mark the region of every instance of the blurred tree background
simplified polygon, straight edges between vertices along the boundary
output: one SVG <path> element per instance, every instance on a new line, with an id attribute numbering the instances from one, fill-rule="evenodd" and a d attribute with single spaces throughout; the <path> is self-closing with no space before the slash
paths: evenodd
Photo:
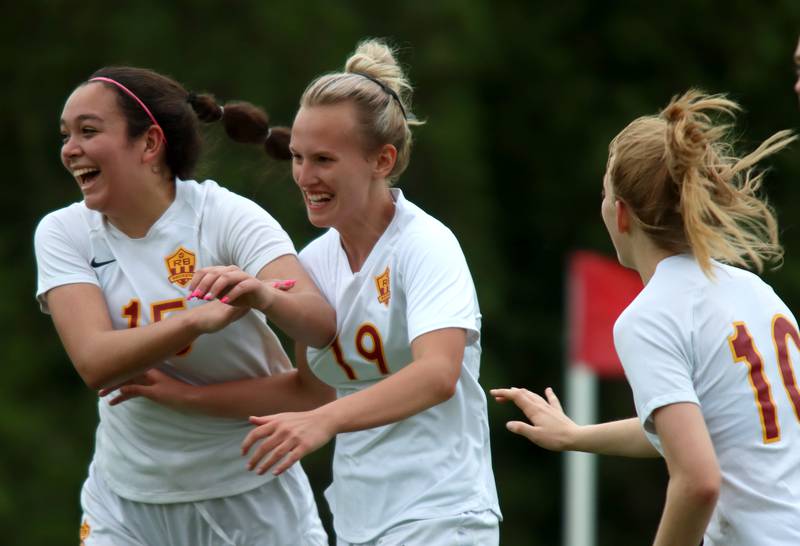
<path id="1" fill-rule="evenodd" d="M 495 0 L 413 0 L 397 2 L 146 0 L 127 2 L 44 0 L 4 5 L 0 36 L 7 82 L 0 90 L 1 145 L 8 185 L 0 205 L 0 275 L 7 295 L 0 300 L 4 375 L 0 385 L 0 526 L 6 546 L 77 544 L 80 489 L 93 448 L 97 397 L 83 385 L 64 353 L 49 317 L 40 313 L 34 300 L 36 273 L 32 247 L 33 230 L 43 214 L 79 199 L 80 193 L 59 162 L 58 120 L 65 97 L 96 68 L 110 64 L 142 65 L 173 76 L 194 90 L 214 92 L 221 100 L 245 99 L 266 106 L 275 124 L 290 124 L 301 92 L 313 76 L 340 68 L 359 38 L 384 36 L 396 45 L 416 87 L 415 111 L 429 123 L 418 130 L 411 166 L 399 184 L 409 198 L 449 225 L 460 239 L 475 278 L 484 316 L 482 382 L 485 387 L 517 385 L 541 392 L 549 384 L 563 391 L 563 265 L 570 250 L 582 248 L 613 252 L 599 217 L 600 190 L 609 140 L 635 116 L 657 112 L 672 95 L 692 86 L 729 94 L 746 108 L 738 127 L 742 147 L 748 149 L 778 129 L 796 126 L 800 117 L 794 92 L 792 55 L 800 26 L 800 1 L 677 0 L 667 3 Z M 494 464 L 504 518 L 500 536 L 504 545 L 557 545 L 561 539 L 561 458 L 506 432 L 503 423 L 518 412 L 490 401 Z M 300 249 L 317 234 L 309 225 L 287 165 L 270 162 L 260 151 L 228 142 L 217 127 L 208 127 L 210 145 L 197 178 L 209 177 L 260 203 L 282 222 Z M 598 545 L 646 544 L 652 538 L 663 502 L 666 471 L 662 461 L 603 458 L 600 462 Z M 764 275 L 792 308 L 800 305 L 800 150 L 797 146 L 773 160 L 765 188 L 779 213 L 787 257 L 782 268 Z M 633 415 L 629 387 L 620 382 L 602 384 L 600 416 L 603 420 Z M 330 449 L 323 449 L 305 461 L 325 519 L 330 516 L 320 494 L 330 479 Z"/>

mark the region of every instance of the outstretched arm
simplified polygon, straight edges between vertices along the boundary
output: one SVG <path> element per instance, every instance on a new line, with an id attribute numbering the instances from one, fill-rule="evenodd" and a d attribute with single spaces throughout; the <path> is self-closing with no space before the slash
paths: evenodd
<path id="1" fill-rule="evenodd" d="M 367 429 L 399 421 L 447 400 L 453 396 L 459 378 L 466 341 L 466 332 L 459 328 L 446 328 L 422 334 L 411 343 L 413 361 L 400 371 L 363 390 L 331 402 L 310 412 L 286 413 L 250 419 L 257 426 L 243 441 L 243 454 L 247 454 L 256 441 L 265 440 L 253 451 L 248 467 L 262 473 L 276 465 L 273 474 L 280 474 L 305 455 L 324 445 L 337 433 Z"/>
<path id="2" fill-rule="evenodd" d="M 316 378 L 310 370 L 306 360 L 304 345 L 296 344 L 296 370 L 271 376 L 240 380 L 201 386 L 194 386 L 171 377 L 160 370 L 152 369 L 118 388 L 120 392 L 111 400 L 110 405 L 116 405 L 136 397 L 144 397 L 179 410 L 221 417 L 248 419 L 250 415 L 266 414 L 290 411 L 304 411 L 313 409 L 334 399 L 336 394 L 333 389 Z M 110 394 L 113 389 L 100 390 L 101 397 Z"/>
<path id="3" fill-rule="evenodd" d="M 557 397 L 550 387 L 545 390 L 546 399 L 525 389 L 515 388 L 493 389 L 489 392 L 499 402 L 512 401 L 522 410 L 530 422 L 514 421 L 507 423 L 507 427 L 510 431 L 523 436 L 543 448 L 555 451 L 581 451 L 600 454 L 633 457 L 658 457 L 659 453 L 647 439 L 637 418 L 633 418 L 605 423 L 579 426 L 565 414 Z"/>
<path id="4" fill-rule="evenodd" d="M 57 331 L 68 355 L 87 386 L 93 389 L 117 385 L 133 377 L 184 348 L 200 335 L 218 330 L 242 316 L 247 311 L 217 302 L 211 302 L 169 316 L 163 320 L 142 327 L 122 329 L 114 329 L 108 311 L 106 301 L 101 291 L 96 285 L 85 283 L 61 285 L 46 292 L 47 303 Z"/>

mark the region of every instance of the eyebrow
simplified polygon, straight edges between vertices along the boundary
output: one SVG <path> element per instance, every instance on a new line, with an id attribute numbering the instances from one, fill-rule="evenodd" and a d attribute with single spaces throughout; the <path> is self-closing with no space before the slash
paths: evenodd
<path id="1" fill-rule="evenodd" d="M 99 116 L 92 114 L 81 114 L 75 118 L 75 121 L 79 123 L 83 121 L 91 120 L 96 121 L 104 121 Z M 62 117 L 60 120 L 60 125 L 65 125 L 66 123 Z"/>
<path id="2" fill-rule="evenodd" d="M 314 156 L 325 155 L 329 155 L 331 156 L 336 155 L 331 151 L 326 150 L 328 149 L 322 149 L 320 150 L 314 150 L 305 154 L 299 154 L 300 155 Z M 289 146 L 290 152 L 294 154 L 298 154 L 296 148 Z"/>

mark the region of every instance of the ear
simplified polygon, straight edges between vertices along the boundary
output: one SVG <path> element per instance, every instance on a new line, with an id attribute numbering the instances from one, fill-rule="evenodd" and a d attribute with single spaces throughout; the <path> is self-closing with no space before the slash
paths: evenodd
<path id="1" fill-rule="evenodd" d="M 631 213 L 626 203 L 620 200 L 615 200 L 615 207 L 617 227 L 618 232 L 623 233 L 628 233 L 631 231 L 632 221 Z"/>
<path id="2" fill-rule="evenodd" d="M 378 151 L 376 157 L 376 162 L 374 170 L 377 177 L 384 179 L 387 178 L 395 166 L 397 158 L 397 149 L 392 144 L 384 144 Z"/>
<path id="3" fill-rule="evenodd" d="M 161 128 L 154 125 L 151 125 L 144 134 L 144 147 L 142 159 L 145 163 L 156 161 L 166 146 L 165 138 Z"/>

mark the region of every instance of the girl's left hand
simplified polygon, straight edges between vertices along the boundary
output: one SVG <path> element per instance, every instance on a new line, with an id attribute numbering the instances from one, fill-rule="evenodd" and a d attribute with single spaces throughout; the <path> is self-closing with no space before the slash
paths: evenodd
<path id="1" fill-rule="evenodd" d="M 253 452 L 248 464 L 248 470 L 254 470 L 259 474 L 263 474 L 279 462 L 273 471 L 273 475 L 279 475 L 304 456 L 324 445 L 336 434 L 334 427 L 318 409 L 313 411 L 284 413 L 260 417 L 250 417 L 250 422 L 258 426 L 248 434 L 242 444 L 242 455 L 246 456 L 255 443 L 263 439 L 261 443 Z"/>
<path id="2" fill-rule="evenodd" d="M 182 403 L 183 395 L 193 386 L 174 378 L 155 368 L 153 368 L 115 387 L 101 389 L 98 393 L 100 397 L 104 397 L 118 389 L 118 394 L 110 400 L 109 405 L 114 406 L 136 397 L 144 397 L 161 404 L 177 409 L 185 409 Z"/>

